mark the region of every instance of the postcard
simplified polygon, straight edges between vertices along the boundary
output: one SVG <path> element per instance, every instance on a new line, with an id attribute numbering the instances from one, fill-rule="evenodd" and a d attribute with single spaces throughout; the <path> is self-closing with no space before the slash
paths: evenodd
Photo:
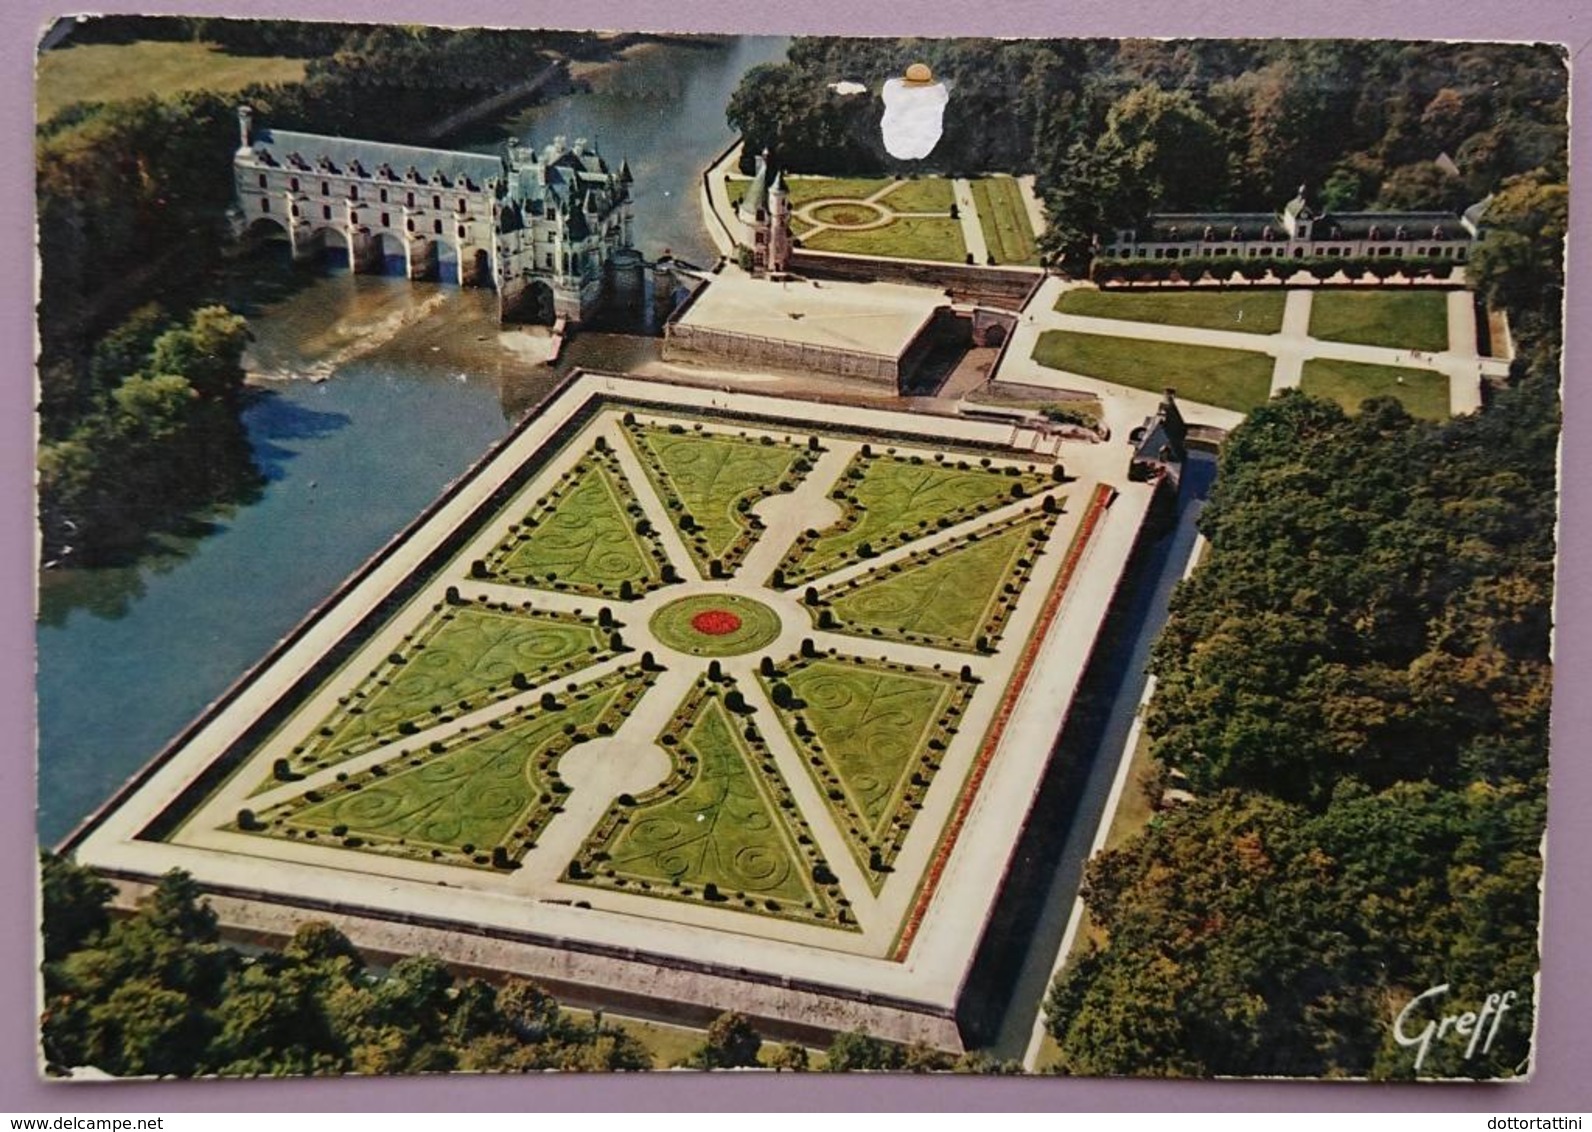
<path id="1" fill-rule="evenodd" d="M 57 21 L 38 47 L 38 836 L 41 847 L 40 1072 L 51 1080 L 669 1069 L 1517 1082 L 1534 1069 L 1547 804 L 1567 203 L 1568 53 L 1553 43 L 1365 40 L 838 38 L 109 16 Z"/>

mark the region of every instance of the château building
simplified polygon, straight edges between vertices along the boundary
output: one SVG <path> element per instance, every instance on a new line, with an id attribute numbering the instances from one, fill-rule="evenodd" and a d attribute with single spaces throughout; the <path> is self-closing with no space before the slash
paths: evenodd
<path id="1" fill-rule="evenodd" d="M 631 173 L 626 161 L 615 173 L 588 141 L 558 138 L 541 150 L 511 144 L 504 155 L 459 152 L 256 127 L 251 107 L 239 107 L 240 144 L 234 156 L 236 234 L 287 241 L 296 261 L 332 261 L 357 272 L 386 273 L 498 290 L 502 315 L 549 323 L 559 316 L 576 323 L 591 318 L 611 287 L 616 254 L 632 248 Z M 619 259 L 640 262 L 632 251 Z"/>
<path id="2" fill-rule="evenodd" d="M 1109 240 L 1102 239 L 1101 256 L 1131 259 L 1166 259 L 1231 256 L 1245 258 L 1370 257 L 1390 256 L 1466 260 L 1471 247 L 1481 238 L 1481 223 L 1491 197 L 1458 214 L 1438 211 L 1382 212 L 1319 212 L 1307 202 L 1303 185 L 1297 196 L 1276 213 L 1158 213 L 1147 216 L 1137 227 L 1117 230 Z"/>

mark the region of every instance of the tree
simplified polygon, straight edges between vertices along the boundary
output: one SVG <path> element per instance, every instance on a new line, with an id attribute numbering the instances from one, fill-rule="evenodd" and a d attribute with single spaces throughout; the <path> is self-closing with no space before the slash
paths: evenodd
<path id="1" fill-rule="evenodd" d="M 109 922 L 106 905 L 115 892 L 114 887 L 87 868 L 79 866 L 69 858 L 41 851 L 41 891 L 44 958 L 47 963 L 60 960 L 69 953 L 89 945 L 107 929 Z"/>
<path id="2" fill-rule="evenodd" d="M 901 1047 L 874 1037 L 860 1029 L 838 1034 L 832 1041 L 826 1053 L 825 1072 L 836 1072 L 864 1070 L 897 1070 L 903 1067 L 904 1059 Z"/>
<path id="3" fill-rule="evenodd" d="M 734 1011 L 721 1013 L 709 1026 L 705 1042 L 682 1063 L 688 1067 L 703 1069 L 718 1069 L 750 1067 L 759 1065 L 758 1054 L 763 1043 L 761 1036 L 744 1015 Z"/>

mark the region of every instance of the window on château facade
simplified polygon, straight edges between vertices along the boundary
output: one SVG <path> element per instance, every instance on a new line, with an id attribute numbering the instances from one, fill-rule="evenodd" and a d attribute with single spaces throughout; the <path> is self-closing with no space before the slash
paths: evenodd
<path id="1" fill-rule="evenodd" d="M 443 226 L 442 221 L 439 219 L 434 221 L 434 234 L 440 235 L 443 231 Z"/>
<path id="2" fill-rule="evenodd" d="M 326 196 L 330 196 L 330 189 L 329 182 L 325 181 L 322 181 L 321 186 L 321 195 Z"/>
<path id="3" fill-rule="evenodd" d="M 260 188 L 266 188 L 268 181 L 267 175 L 263 173 L 258 175 L 258 184 Z"/>
<path id="4" fill-rule="evenodd" d="M 330 220 L 332 216 L 332 208 L 328 205 L 323 205 L 322 214 L 323 212 L 323 219 Z"/>

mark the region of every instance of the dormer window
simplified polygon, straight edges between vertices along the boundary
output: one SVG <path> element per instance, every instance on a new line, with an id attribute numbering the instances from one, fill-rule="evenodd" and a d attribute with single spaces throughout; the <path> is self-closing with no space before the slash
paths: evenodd
<path id="1" fill-rule="evenodd" d="M 1381 229 L 1379 225 L 1372 225 L 1369 230 L 1368 237 L 1371 241 L 1381 240 Z"/>

